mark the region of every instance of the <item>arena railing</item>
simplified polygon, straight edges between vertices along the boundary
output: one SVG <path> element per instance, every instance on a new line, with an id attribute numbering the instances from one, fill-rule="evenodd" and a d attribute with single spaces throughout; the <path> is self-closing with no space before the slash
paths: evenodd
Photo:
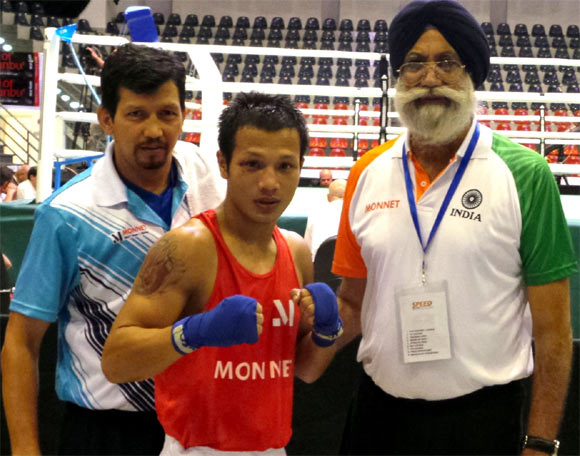
<path id="1" fill-rule="evenodd" d="M 201 103 L 190 102 L 186 103 L 187 108 L 202 110 L 202 120 L 184 120 L 184 132 L 199 132 L 201 137 L 200 148 L 214 153 L 217 149 L 217 129 L 219 115 L 223 107 L 224 93 L 255 91 L 274 94 L 339 96 L 360 99 L 380 98 L 383 91 L 379 88 L 363 88 L 313 85 L 224 82 L 218 67 L 212 57 L 211 53 L 343 58 L 379 61 L 382 55 L 378 53 L 364 53 L 336 51 L 166 43 L 139 43 L 160 48 L 170 51 L 187 53 L 199 77 L 187 76 L 186 90 L 201 91 Z M 86 84 L 86 80 L 94 87 L 100 86 L 100 78 L 67 72 L 59 73 L 59 58 L 62 43 L 54 28 L 46 28 L 44 47 L 45 59 L 41 113 L 41 135 L 38 174 L 37 198 L 40 202 L 51 194 L 52 167 L 55 161 L 77 157 L 98 156 L 103 151 L 69 150 L 63 148 L 63 135 L 57 136 L 59 122 L 84 122 L 97 123 L 96 114 L 72 111 L 56 112 L 57 85 L 60 80 L 75 84 Z M 557 93 L 503 92 L 477 91 L 476 96 L 479 101 L 494 101 L 540 103 L 546 106 L 551 103 L 580 104 L 580 94 Z M 554 144 L 580 145 L 580 132 L 566 132 L 506 130 L 498 132 L 526 144 L 539 144 L 543 147 Z M 309 132 L 318 137 L 341 137 L 355 140 L 379 138 L 380 127 L 365 125 L 332 125 L 308 124 Z M 303 176 L 314 176 L 317 169 L 324 168 L 342 169 L 346 175 L 356 156 L 356 149 L 352 157 L 306 157 Z M 499 121 L 529 121 L 544 125 L 548 122 L 565 122 L 573 124 L 580 122 L 579 117 L 543 116 L 538 115 L 514 116 L 487 114 L 478 116 L 480 120 Z M 499 64 L 572 66 L 580 68 L 580 60 L 492 57 L 490 62 Z M 75 44 L 117 47 L 130 41 L 122 37 L 74 34 L 71 41 Z M 305 115 L 378 117 L 381 113 L 373 111 L 303 109 Z M 559 175 L 580 174 L 580 165 L 550 164 L 552 171 Z M 388 127 L 386 139 L 394 138 L 406 129 L 400 127 Z M 394 119 L 398 117 L 397 112 L 387 112 L 387 118 Z M 388 97 L 393 98 L 396 90 L 389 88 Z"/>

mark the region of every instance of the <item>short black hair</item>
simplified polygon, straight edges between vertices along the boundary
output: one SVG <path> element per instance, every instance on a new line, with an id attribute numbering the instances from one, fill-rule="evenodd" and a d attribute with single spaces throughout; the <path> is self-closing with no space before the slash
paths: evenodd
<path id="1" fill-rule="evenodd" d="M 29 168 L 27 175 L 27 177 L 29 180 L 31 176 L 37 176 L 37 168 L 38 167 L 34 166 Z"/>
<path id="2" fill-rule="evenodd" d="M 173 81 L 178 88 L 181 110 L 185 111 L 185 85 L 186 71 L 182 63 L 172 53 L 162 50 L 144 46 L 138 46 L 130 43 L 119 47 L 105 61 L 101 75 L 102 106 L 114 118 L 119 100 L 119 89 L 123 87 L 139 94 L 152 94 L 168 81 Z"/>
<path id="3" fill-rule="evenodd" d="M 309 141 L 308 132 L 304 118 L 299 110 L 295 107 L 287 96 L 266 94 L 255 92 L 240 93 L 229 106 L 225 108 L 220 117 L 219 124 L 218 144 L 227 164 L 231 162 L 233 151 L 235 147 L 235 137 L 237 132 L 241 127 L 250 126 L 267 131 L 273 132 L 288 128 L 297 130 L 300 138 L 300 158 L 304 157 Z"/>
<path id="4" fill-rule="evenodd" d="M 2 186 L 7 182 L 13 179 L 14 173 L 8 166 L 4 165 L 0 167 L 0 186 Z"/>

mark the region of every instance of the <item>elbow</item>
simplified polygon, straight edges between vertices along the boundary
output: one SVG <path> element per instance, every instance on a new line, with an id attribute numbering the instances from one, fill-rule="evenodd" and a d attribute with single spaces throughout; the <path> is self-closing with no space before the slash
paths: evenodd
<path id="1" fill-rule="evenodd" d="M 111 356 L 105 350 L 102 357 L 101 364 L 101 368 L 107 380 L 112 383 L 122 383 L 114 364 L 115 363 L 111 360 Z"/>

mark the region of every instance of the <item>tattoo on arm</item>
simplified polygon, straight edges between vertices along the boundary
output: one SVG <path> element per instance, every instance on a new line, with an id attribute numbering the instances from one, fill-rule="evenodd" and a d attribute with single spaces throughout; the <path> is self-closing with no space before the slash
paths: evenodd
<path id="1" fill-rule="evenodd" d="M 185 266 L 182 261 L 176 258 L 177 246 L 173 240 L 167 238 L 163 238 L 152 247 L 142 265 L 135 282 L 134 289 L 135 292 L 142 295 L 149 295 L 154 293 L 160 289 L 163 285 L 174 283 L 185 270 Z"/>

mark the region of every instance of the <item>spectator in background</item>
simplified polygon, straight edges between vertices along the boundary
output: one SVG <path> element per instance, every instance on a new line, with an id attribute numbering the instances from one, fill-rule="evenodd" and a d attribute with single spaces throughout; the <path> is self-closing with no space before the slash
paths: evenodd
<path id="1" fill-rule="evenodd" d="M 36 197 L 37 167 L 29 167 L 27 174 L 27 179 L 19 183 L 15 199 L 21 200 L 19 199 L 34 200 Z"/>
<path id="2" fill-rule="evenodd" d="M 18 185 L 16 180 L 14 176 L 14 172 L 7 166 L 2 166 L 0 169 L 0 202 L 8 202 L 12 201 L 16 198 L 16 194 Z"/>
<path id="3" fill-rule="evenodd" d="M 15 173 L 15 177 L 18 183 L 19 184 L 23 182 L 28 179 L 28 172 L 30 168 L 30 166 L 26 164 L 24 164 L 19 167 Z"/>
<path id="4" fill-rule="evenodd" d="M 332 182 L 328 188 L 327 203 L 320 206 L 313 212 L 308 217 L 305 234 L 304 238 L 312 254 L 313 261 L 319 247 L 323 241 L 337 234 L 346 184 L 346 180 L 338 179 Z"/>
<path id="5" fill-rule="evenodd" d="M 324 169 L 320 171 L 319 181 L 319 185 L 323 187 L 329 187 L 332 181 L 332 172 L 328 169 Z"/>

